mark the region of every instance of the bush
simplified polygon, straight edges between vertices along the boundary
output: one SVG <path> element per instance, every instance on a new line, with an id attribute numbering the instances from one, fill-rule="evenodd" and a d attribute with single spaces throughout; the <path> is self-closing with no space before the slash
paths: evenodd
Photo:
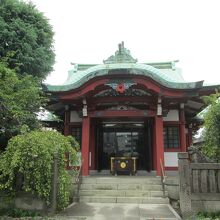
<path id="1" fill-rule="evenodd" d="M 16 192 L 19 188 L 23 191 L 33 193 L 46 201 L 47 205 L 50 205 L 50 200 L 52 185 L 53 169 L 54 155 L 56 154 L 58 158 L 58 194 L 57 199 L 58 209 L 62 209 L 68 205 L 69 201 L 72 177 L 73 173 L 69 172 L 65 169 L 66 165 L 66 152 L 69 152 L 71 162 L 74 162 L 77 158 L 78 143 L 71 137 L 66 137 L 55 131 L 32 131 L 32 132 L 16 136 L 11 138 L 5 151 L 0 158 L 0 190 L 5 190 L 10 192 L 11 196 L 15 196 Z M 22 182 L 17 180 L 22 179 Z"/>
<path id="2" fill-rule="evenodd" d="M 200 212 L 186 219 L 189 220 L 219 220 L 220 218 L 220 211 L 214 212 L 210 212 L 202 211 L 204 212 Z"/>
<path id="3" fill-rule="evenodd" d="M 220 93 L 217 93 L 205 98 L 206 103 L 210 105 L 209 106 L 207 110 L 204 114 L 204 122 L 205 131 L 204 138 L 205 142 L 202 148 L 203 153 L 210 158 L 211 158 L 219 162 L 220 162 L 220 122 L 219 124 L 220 118 L 220 101 L 219 96 L 220 98 Z"/>
<path id="4" fill-rule="evenodd" d="M 0 216 L 9 216 L 14 218 L 27 217 L 33 217 L 40 216 L 40 214 L 36 212 L 32 211 L 22 210 L 23 209 L 18 209 L 14 208 L 16 209 L 0 209 Z"/>

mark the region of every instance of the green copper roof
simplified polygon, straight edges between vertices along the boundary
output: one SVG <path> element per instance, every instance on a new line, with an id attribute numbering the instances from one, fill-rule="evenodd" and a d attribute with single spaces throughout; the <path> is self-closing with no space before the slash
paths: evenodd
<path id="1" fill-rule="evenodd" d="M 195 88 L 200 87 L 202 86 L 202 82 L 180 82 L 170 76 L 155 68 L 151 66 L 145 64 L 125 63 L 122 63 L 118 64 L 103 64 L 95 66 L 85 70 L 85 71 L 76 72 L 72 71 L 69 72 L 69 76 L 66 82 L 62 85 L 56 85 L 58 86 L 50 85 L 46 85 L 48 90 L 51 91 L 66 91 L 78 88 L 89 80 L 98 76 L 101 76 L 110 75 L 110 70 L 127 70 L 125 74 L 134 75 L 142 75 L 151 78 L 162 85 L 163 85 L 169 88 L 180 89 L 191 89 Z"/>
<path id="2" fill-rule="evenodd" d="M 176 63 L 180 61 L 177 60 L 173 60 L 175 61 L 159 62 L 146 62 L 142 64 L 144 64 L 152 66 L 158 69 L 165 69 L 176 70 L 177 68 L 175 66 Z M 76 66 L 78 71 L 86 70 L 87 69 L 91 67 L 93 67 L 98 65 L 100 64 L 82 64 L 70 63 L 75 66 Z M 183 79 L 180 80 L 184 81 Z M 177 75 L 179 75 L 178 73 Z"/>
<path id="3" fill-rule="evenodd" d="M 109 57 L 108 59 L 104 61 L 104 64 L 96 65 L 87 64 L 83 65 L 82 64 L 80 69 L 76 64 L 73 70 L 69 71 L 69 75 L 67 81 L 62 85 L 46 85 L 48 91 L 54 92 L 63 91 L 68 91 L 77 88 L 81 86 L 89 80 L 94 78 L 98 76 L 104 76 L 111 75 L 114 70 L 121 70 L 122 74 L 124 72 L 129 75 L 140 75 L 148 77 L 152 79 L 162 85 L 169 88 L 178 89 L 188 89 L 199 88 L 203 86 L 203 81 L 195 82 L 184 82 L 184 81 L 180 73 L 173 68 L 173 62 L 168 62 L 171 64 L 171 68 L 168 70 L 163 69 L 161 70 L 150 65 L 146 64 L 141 64 L 137 63 L 137 60 L 133 58 L 128 50 L 124 48 L 124 43 L 119 44 L 119 49 L 114 55 Z M 158 63 L 158 66 L 162 64 Z"/>

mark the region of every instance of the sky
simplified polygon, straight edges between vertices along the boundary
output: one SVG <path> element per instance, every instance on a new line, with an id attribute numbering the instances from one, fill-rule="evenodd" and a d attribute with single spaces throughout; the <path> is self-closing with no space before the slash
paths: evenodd
<path id="1" fill-rule="evenodd" d="M 60 1 L 52 0 L 32 0 L 38 9 L 47 17 L 55 32 L 54 43 L 54 47 L 56 55 L 56 62 L 54 66 L 54 70 L 47 78 L 46 83 L 53 84 L 62 84 L 66 79 L 68 74 L 68 70 L 72 69 L 71 63 L 86 64 L 100 64 L 117 50 L 118 44 L 124 41 L 125 47 L 130 50 L 132 56 L 141 63 L 178 60 L 177 67 L 181 68 L 183 77 L 187 81 L 196 81 L 205 80 L 206 83 L 220 84 L 219 70 L 220 52 L 220 0 L 110 0 L 64 0 Z"/>

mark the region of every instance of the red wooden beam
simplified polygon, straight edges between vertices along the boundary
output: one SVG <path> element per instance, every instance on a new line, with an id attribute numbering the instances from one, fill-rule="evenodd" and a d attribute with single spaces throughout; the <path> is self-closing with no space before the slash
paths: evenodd
<path id="1" fill-rule="evenodd" d="M 152 117 L 156 115 L 156 112 L 151 110 L 106 110 L 102 111 L 97 111 L 89 112 L 89 117 L 96 118 L 100 118 L 123 117 L 133 117 L 137 118 L 144 117 Z"/>
<path id="2" fill-rule="evenodd" d="M 130 102 L 131 104 L 135 102 L 135 103 L 138 102 L 150 104 L 156 104 L 157 101 L 158 100 L 153 97 L 145 96 L 139 96 L 135 97 L 129 96 L 118 96 L 114 97 L 102 97 L 92 98 L 88 100 L 88 102 L 94 105 L 100 103 L 104 103 L 121 102 Z"/>
<path id="3" fill-rule="evenodd" d="M 64 135 L 67 136 L 70 134 L 69 128 L 70 118 L 70 111 L 69 110 L 65 110 L 65 114 L 64 112 L 65 116 L 64 125 Z"/>
<path id="4" fill-rule="evenodd" d="M 78 99 L 78 98 L 86 96 L 86 94 L 94 90 L 99 86 L 103 86 L 104 85 L 108 82 L 108 79 L 104 78 L 105 79 L 101 78 L 103 79 L 97 79 L 96 81 L 92 81 L 83 85 L 83 86 L 78 89 L 66 92 L 62 92 L 59 97 L 63 101 L 71 99 Z"/>
<path id="5" fill-rule="evenodd" d="M 90 140 L 90 118 L 88 117 L 84 118 L 83 117 L 82 126 L 82 145 L 81 149 L 82 155 L 82 175 L 84 176 L 88 176 L 89 174 L 89 158 Z"/>
<path id="6" fill-rule="evenodd" d="M 180 121 L 180 140 L 181 150 L 182 152 L 186 152 L 186 140 L 185 125 L 185 113 L 184 109 L 180 109 L 179 113 Z"/>
<path id="7" fill-rule="evenodd" d="M 97 77 L 94 81 L 94 79 L 90 80 L 86 83 L 77 89 L 66 92 L 61 92 L 57 94 L 59 94 L 59 98 L 64 101 L 67 100 L 72 100 L 84 97 L 88 95 L 89 94 L 94 94 L 95 90 L 100 91 L 107 88 L 105 85 L 110 79 L 113 79 L 109 77 L 111 76 L 103 77 Z M 148 78 L 148 77 L 137 76 L 134 78 L 133 76 L 132 80 L 137 83 L 136 88 L 140 87 L 143 88 L 143 87 L 154 94 L 156 93 L 161 95 L 164 96 L 176 98 L 181 98 L 186 97 L 186 96 L 188 92 L 196 91 L 199 89 L 184 90 L 174 89 L 165 87 L 154 81 Z M 124 79 L 124 77 L 128 77 L 129 79 L 129 76 L 123 76 Z"/>
<path id="8" fill-rule="evenodd" d="M 164 151 L 163 128 L 163 118 L 159 116 L 156 116 L 155 119 L 155 128 L 154 126 L 155 139 L 154 160 L 155 160 L 154 164 L 156 165 L 156 171 L 158 176 L 160 176 L 162 175 L 161 164 L 161 162 L 164 167 Z"/>
<path id="9" fill-rule="evenodd" d="M 185 96 L 186 91 L 182 90 L 174 89 L 167 88 L 153 81 L 144 79 L 140 77 L 133 80 L 138 84 L 144 85 L 146 89 L 153 91 L 163 96 L 176 97 L 181 97 L 181 98 Z"/>

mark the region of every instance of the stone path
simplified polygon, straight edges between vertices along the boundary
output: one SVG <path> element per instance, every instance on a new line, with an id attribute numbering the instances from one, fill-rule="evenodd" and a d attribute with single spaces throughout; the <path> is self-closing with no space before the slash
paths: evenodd
<path id="1" fill-rule="evenodd" d="M 168 220 L 181 219 L 173 209 L 170 205 L 164 204 L 130 204 L 122 203 L 124 204 L 116 203 L 76 203 L 69 207 L 58 216 L 57 215 L 58 219 L 81 220 Z"/>

